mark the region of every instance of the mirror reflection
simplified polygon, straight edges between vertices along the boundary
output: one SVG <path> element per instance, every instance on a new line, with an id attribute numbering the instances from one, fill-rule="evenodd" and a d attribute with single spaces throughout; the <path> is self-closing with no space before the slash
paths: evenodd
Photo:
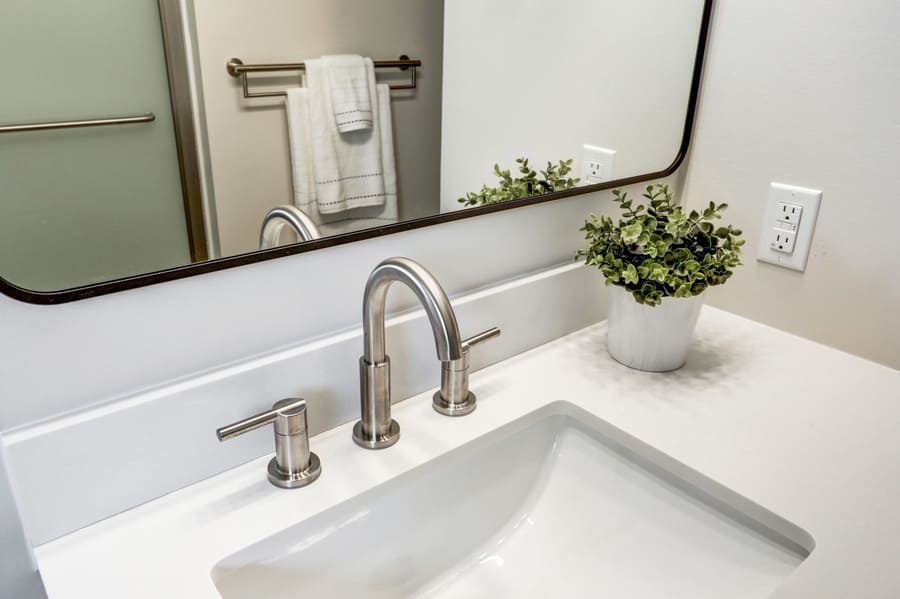
<path id="1" fill-rule="evenodd" d="M 0 277 L 27 290 L 54 291 L 287 244 L 344 234 L 493 203 L 665 170 L 681 145 L 703 5 L 701 0 L 674 3 L 663 0 L 494 0 L 269 0 L 263 4 L 214 0 L 133 0 L 121 3 L 63 0 L 39 3 L 9 0 L 0 9 L 0 52 L 17 58 L 5 66 L 6 84 L 0 108 Z"/>

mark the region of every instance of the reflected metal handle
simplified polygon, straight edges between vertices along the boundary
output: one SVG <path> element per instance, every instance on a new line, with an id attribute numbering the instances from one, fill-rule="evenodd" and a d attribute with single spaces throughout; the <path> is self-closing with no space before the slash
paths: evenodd
<path id="1" fill-rule="evenodd" d="M 114 117 L 99 119 L 23 124 L 13 125 L 0 125 L 0 133 L 10 133 L 58 129 L 77 128 L 144 123 L 155 121 L 156 117 L 153 113 L 146 113 L 142 115 L 122 117 Z"/>
<path id="2" fill-rule="evenodd" d="M 220 428 L 216 431 L 219 441 L 225 441 L 270 424 L 274 423 L 275 441 L 275 457 L 268 463 L 268 478 L 271 483 L 282 488 L 296 488 L 308 485 L 316 480 L 321 472 L 320 460 L 309 448 L 306 400 L 301 398 L 282 400 L 274 404 L 272 409 Z"/>

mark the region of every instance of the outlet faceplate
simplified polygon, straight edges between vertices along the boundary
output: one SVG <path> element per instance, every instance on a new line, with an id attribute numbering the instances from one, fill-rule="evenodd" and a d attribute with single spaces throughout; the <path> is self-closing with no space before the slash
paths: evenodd
<path id="1" fill-rule="evenodd" d="M 819 207 L 822 196 L 822 191 L 776 183 L 772 183 L 764 218 L 758 256 L 759 260 L 801 272 L 805 270 L 811 245 Z"/>
<path id="2" fill-rule="evenodd" d="M 585 144 L 583 148 L 582 167 L 581 179 L 584 184 L 593 184 L 611 180 L 613 177 L 616 151 L 596 146 Z"/>

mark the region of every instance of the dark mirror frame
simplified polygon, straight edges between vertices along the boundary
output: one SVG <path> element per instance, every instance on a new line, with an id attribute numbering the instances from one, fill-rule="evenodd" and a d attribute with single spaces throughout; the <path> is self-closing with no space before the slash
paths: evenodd
<path id="1" fill-rule="evenodd" d="M 686 157 L 690 144 L 699 94 L 703 63 L 707 43 L 714 0 L 704 0 L 704 4 L 681 143 L 673 162 L 666 168 L 659 171 L 532 197 L 485 206 L 474 207 L 447 213 L 286 246 L 200 262 L 161 271 L 132 276 L 53 292 L 34 291 L 22 288 L 0 277 L 0 290 L 7 296 L 32 304 L 55 305 L 160 283 L 297 254 L 305 252 L 430 226 L 579 195 L 627 186 L 669 176 L 678 169 Z M 173 102 L 181 102 L 185 99 L 173 98 Z"/>

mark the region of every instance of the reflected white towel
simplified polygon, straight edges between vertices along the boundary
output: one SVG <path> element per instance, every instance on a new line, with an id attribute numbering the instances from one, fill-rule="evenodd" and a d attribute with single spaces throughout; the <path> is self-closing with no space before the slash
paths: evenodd
<path id="1" fill-rule="evenodd" d="M 317 222 L 316 193 L 313 172 L 310 133 L 310 125 L 308 95 L 307 89 L 300 87 L 287 89 L 286 109 L 291 157 L 294 194 L 294 204 Z"/>
<path id="2" fill-rule="evenodd" d="M 330 88 L 323 59 L 306 60 L 306 75 L 309 112 L 309 138 L 318 207 L 320 214 L 334 214 L 358 208 L 384 205 L 385 199 L 384 178 L 380 126 L 343 134 L 338 131 L 333 114 Z M 374 80 L 370 80 L 370 97 L 378 100 Z"/>
<path id="3" fill-rule="evenodd" d="M 370 129 L 374 126 L 373 104 L 376 99 L 370 95 L 370 90 L 375 81 L 374 66 L 371 58 L 355 55 L 334 55 L 322 57 L 331 95 L 331 102 L 333 114 L 338 131 L 342 133 Z"/>
<path id="4" fill-rule="evenodd" d="M 382 168 L 384 184 L 384 201 L 382 205 L 357 208 L 341 213 L 327 215 L 319 212 L 315 185 L 310 132 L 309 94 L 306 88 L 292 88 L 287 91 L 286 109 L 291 153 L 294 194 L 294 203 L 317 223 L 323 236 L 333 235 L 398 222 L 399 211 L 394 149 L 390 90 L 388 85 L 378 84 L 376 93 L 379 136 L 381 143 Z"/>
<path id="5" fill-rule="evenodd" d="M 382 148 L 382 162 L 385 192 L 386 196 L 386 204 L 393 204 L 394 219 L 398 218 L 399 211 L 397 206 L 398 198 L 398 189 L 395 157 L 393 123 L 390 86 L 386 84 L 378 84 L 376 88 L 377 106 L 377 119 L 376 124 L 380 132 Z"/>

